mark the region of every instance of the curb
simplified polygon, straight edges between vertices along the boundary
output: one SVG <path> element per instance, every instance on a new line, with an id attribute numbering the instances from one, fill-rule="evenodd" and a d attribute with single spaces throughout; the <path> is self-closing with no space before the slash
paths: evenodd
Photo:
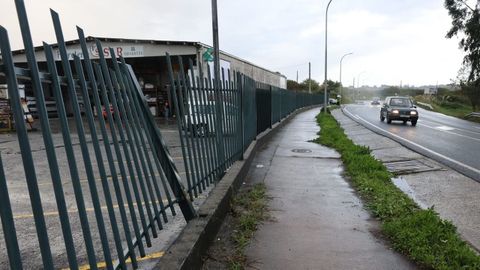
<path id="1" fill-rule="evenodd" d="M 202 258 L 206 253 L 219 230 L 227 213 L 230 209 L 230 202 L 232 198 L 238 190 L 246 176 L 257 151 L 282 127 L 292 119 L 296 115 L 303 112 L 321 106 L 309 106 L 295 111 L 279 122 L 272 125 L 272 128 L 258 134 L 256 140 L 251 143 L 244 154 L 244 160 L 235 161 L 224 176 L 213 189 L 208 197 L 198 210 L 198 218 L 189 222 L 171 246 L 167 250 L 162 258 L 161 257 L 153 269 L 201 269 L 203 263 Z"/>

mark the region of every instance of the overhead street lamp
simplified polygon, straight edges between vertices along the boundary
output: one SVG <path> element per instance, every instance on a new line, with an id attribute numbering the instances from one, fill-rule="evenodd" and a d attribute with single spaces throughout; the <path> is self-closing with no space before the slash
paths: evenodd
<path id="1" fill-rule="evenodd" d="M 326 10 L 325 21 L 325 69 L 324 92 L 324 110 L 326 113 L 327 107 L 327 92 L 328 88 L 327 79 L 327 46 L 328 46 L 327 42 L 328 32 L 327 34 L 328 28 L 328 13 L 329 7 L 332 1 L 333 0 L 330 0 L 328 3 Z"/>
<path id="2" fill-rule="evenodd" d="M 354 54 L 352 53 L 354 52 L 349 52 L 351 53 L 348 53 L 342 56 L 340 62 L 340 68 L 339 79 L 341 86 L 340 91 L 340 95 L 342 99 L 342 104 L 343 102 L 343 91 L 342 74 L 342 64 L 343 60 L 346 56 Z"/>
<path id="3" fill-rule="evenodd" d="M 354 54 L 352 53 L 354 52 L 349 52 L 351 53 L 348 53 L 342 56 L 340 62 L 340 67 L 339 80 L 342 85 L 343 85 L 342 80 L 342 64 L 343 60 L 346 56 Z"/>

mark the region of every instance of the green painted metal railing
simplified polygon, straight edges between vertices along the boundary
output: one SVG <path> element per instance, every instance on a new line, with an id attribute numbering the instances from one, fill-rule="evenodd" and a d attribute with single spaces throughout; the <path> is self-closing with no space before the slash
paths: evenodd
<path id="1" fill-rule="evenodd" d="M 137 257 L 145 257 L 145 246 L 152 246 L 152 237 L 156 238 L 170 215 L 176 215 L 175 204 L 179 206 L 186 221 L 195 217 L 195 212 L 180 181 L 178 172 L 149 110 L 145 99 L 132 70 L 122 58 L 106 59 L 101 43 L 96 41 L 100 59 L 97 63 L 91 62 L 82 28 L 77 28 L 84 60 L 75 55 L 69 60 L 58 14 L 52 10 L 51 14 L 57 40 L 57 47 L 61 60 L 61 66 L 55 62 L 52 46 L 44 42 L 44 51 L 49 71 L 40 72 L 37 63 L 24 4 L 22 0 L 15 0 L 16 6 L 28 63 L 28 70 L 14 66 L 7 30 L 0 26 L 0 46 L 3 62 L 0 66 L 0 76 L 7 81 L 8 89 L 23 166 L 34 224 L 26 226 L 34 227 L 42 262 L 25 264 L 25 257 L 19 245 L 18 236 L 18 224 L 14 218 L 10 196 L 8 176 L 5 172 L 0 156 L 0 215 L 3 233 L 11 269 L 36 268 L 52 269 L 66 267 L 77 270 L 81 264 L 87 263 L 90 269 L 97 269 L 97 263 L 104 260 L 106 269 L 127 269 L 126 260 L 130 259 L 132 266 L 138 268 Z M 31 139 L 26 129 L 21 99 L 17 89 L 20 80 L 29 80 L 35 96 L 41 132 L 53 189 L 45 192 L 54 199 L 64 247 L 63 254 L 54 253 L 52 245 L 60 245 L 58 236 L 52 241 L 53 228 L 50 214 L 47 222 L 45 198 L 41 196 L 36 165 L 31 148 Z M 46 84 L 50 88 L 55 98 L 65 154 L 57 152 L 45 103 L 44 88 Z M 69 126 L 66 109 L 67 100 L 72 106 L 75 128 Z M 59 155 L 64 156 L 68 164 L 68 178 L 64 173 L 66 168 L 60 168 L 59 163 L 63 163 Z M 64 187 L 65 177 L 73 185 L 73 194 L 67 193 Z M 82 95 L 85 111 L 82 116 L 77 94 Z M 77 137 L 81 155 L 76 154 L 79 150 L 72 141 Z M 87 186 L 82 185 L 81 173 L 85 173 Z M 66 253 L 66 261 L 53 260 Z M 71 214 L 71 207 L 75 205 L 78 217 Z M 93 207 L 93 216 L 88 214 L 87 205 Z M 71 220 L 79 218 L 80 229 Z M 15 181 L 22 181 L 21 176 L 15 175 Z M 115 56 L 115 52 L 110 48 L 110 56 Z M 83 245 L 78 245 L 78 240 L 83 238 Z"/>
<path id="2" fill-rule="evenodd" d="M 191 200 L 198 196 L 222 178 L 228 168 L 237 160 L 241 159 L 247 147 L 255 140 L 257 135 L 267 130 L 297 109 L 304 107 L 323 103 L 323 95 L 289 91 L 258 82 L 238 72 L 231 72 L 227 70 L 222 70 L 221 87 L 216 90 L 214 80 L 209 72 L 205 75 L 201 65 L 194 66 L 191 58 L 186 66 L 183 62 L 183 57 L 170 57 L 167 53 L 167 62 L 175 111 L 182 152 L 187 181 L 187 191 Z M 173 66 L 179 67 L 174 72 Z"/>

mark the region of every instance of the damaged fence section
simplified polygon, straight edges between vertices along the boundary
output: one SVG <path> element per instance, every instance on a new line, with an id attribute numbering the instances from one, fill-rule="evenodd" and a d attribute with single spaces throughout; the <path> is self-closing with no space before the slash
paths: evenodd
<path id="1" fill-rule="evenodd" d="M 68 57 L 58 14 L 53 11 L 51 13 L 61 59 L 60 63 L 55 63 L 52 47 L 48 43 L 43 45 L 48 67 L 47 71 L 40 71 L 37 64 L 24 5 L 22 1 L 16 1 L 18 14 L 28 63 L 27 69 L 14 66 L 7 30 L 0 27 L 0 42 L 2 54 L 1 76 L 6 79 L 12 114 L 23 170 L 13 174 L 6 174 L 0 163 L 0 209 L 4 241 L 8 255 L 10 269 L 33 268 L 65 268 L 76 269 L 85 264 L 91 269 L 96 269 L 101 261 L 109 269 L 119 268 L 126 269 L 127 258 L 136 269 L 138 257 L 145 257 L 145 246 L 150 246 L 169 217 L 176 215 L 176 204 L 187 221 L 194 217 L 194 210 L 180 183 L 179 175 L 150 113 L 141 90 L 137 87 L 135 75 L 123 59 L 105 58 L 101 44 L 97 42 L 100 60 L 94 63 L 89 59 L 83 29 L 77 28 L 84 59 L 74 56 L 73 62 Z M 25 114 L 17 84 L 27 80 L 32 86 L 36 100 L 36 105 L 42 140 L 33 140 L 25 125 Z M 61 138 L 57 138 L 52 134 L 44 96 L 44 85 L 52 90 L 55 98 L 61 130 Z M 67 100 L 73 112 L 74 126 L 68 120 L 66 109 Z M 42 163 L 36 149 L 42 149 L 47 162 Z M 80 93 L 84 106 L 82 115 L 78 99 Z M 48 175 L 50 179 L 39 179 L 40 171 L 42 176 Z M 19 194 L 24 194 L 24 199 L 18 202 Z M 19 210 L 26 211 L 20 220 Z M 59 151 L 59 140 L 63 151 Z"/>

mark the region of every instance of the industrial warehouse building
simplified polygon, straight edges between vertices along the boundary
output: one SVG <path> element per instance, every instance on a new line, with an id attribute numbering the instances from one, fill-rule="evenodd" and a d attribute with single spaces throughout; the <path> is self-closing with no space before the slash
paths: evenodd
<path id="1" fill-rule="evenodd" d="M 170 84 L 166 60 L 166 52 L 172 56 L 182 55 L 186 70 L 190 59 L 193 61 L 194 71 L 198 75 L 198 63 L 201 63 L 205 70 L 208 64 L 213 71 L 211 47 L 199 42 L 177 41 L 146 40 L 111 38 L 87 37 L 87 45 L 89 49 L 89 57 L 94 60 L 99 58 L 95 40 L 101 41 L 105 55 L 109 57 L 108 48 L 113 48 L 117 55 L 122 55 L 128 64 L 132 66 L 147 98 L 152 112 L 158 116 L 162 116 L 163 105 L 167 100 L 171 105 Z M 240 72 L 259 82 L 286 89 L 286 77 L 279 73 L 260 67 L 242 59 L 224 52 L 220 52 L 221 67 L 232 72 Z M 73 60 L 73 55 L 83 57 L 80 45 L 78 40 L 72 40 L 66 42 L 68 56 Z M 53 95 L 48 85 L 45 85 L 45 94 L 47 101 L 47 108 L 53 116 L 56 112 Z M 37 60 L 41 71 L 45 71 L 47 67 L 43 47 L 35 47 Z M 22 67 L 26 67 L 26 59 L 24 50 L 17 50 L 12 52 L 15 64 Z M 26 81 L 25 94 L 31 108 L 35 113 L 33 92 Z M 54 45 L 54 57 L 60 61 L 60 54 Z M 180 66 L 174 61 L 173 67 L 177 72 Z M 67 112 L 69 107 L 67 103 Z"/>

